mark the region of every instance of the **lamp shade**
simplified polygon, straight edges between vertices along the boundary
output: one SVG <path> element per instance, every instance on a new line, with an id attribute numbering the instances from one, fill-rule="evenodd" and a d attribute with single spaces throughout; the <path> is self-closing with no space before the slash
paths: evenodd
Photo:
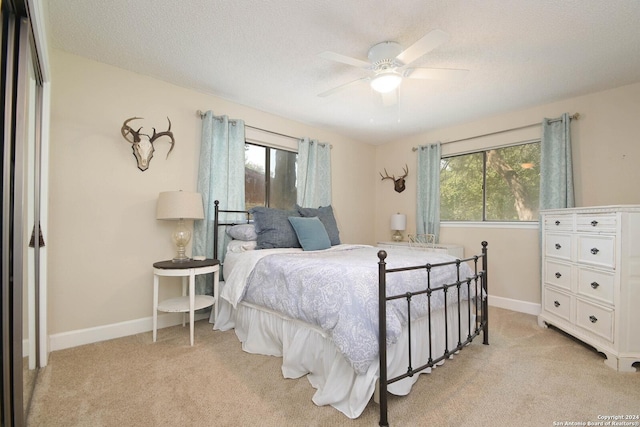
<path id="1" fill-rule="evenodd" d="M 404 231 L 406 228 L 406 216 L 405 214 L 401 214 L 397 213 L 399 214 L 393 214 L 391 217 L 391 230 L 399 230 Z"/>
<path id="2" fill-rule="evenodd" d="M 380 93 L 387 93 L 392 91 L 396 89 L 400 84 L 402 80 L 402 76 L 395 72 L 385 72 L 377 74 L 371 81 L 370 85 L 372 89 Z"/>
<path id="3" fill-rule="evenodd" d="M 157 205 L 157 211 L 156 218 L 164 220 L 195 219 L 204 219 L 204 214 L 203 203 L 201 194 L 196 192 L 176 191 L 168 191 L 159 193 Z"/>

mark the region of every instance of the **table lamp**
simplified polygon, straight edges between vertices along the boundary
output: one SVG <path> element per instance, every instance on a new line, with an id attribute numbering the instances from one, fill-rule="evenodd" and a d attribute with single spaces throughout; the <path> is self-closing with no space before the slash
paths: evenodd
<path id="1" fill-rule="evenodd" d="M 395 232 L 392 235 L 392 240 L 398 242 L 403 241 L 403 236 L 401 232 L 406 229 L 406 215 L 398 213 L 391 216 L 391 230 Z"/>
<path id="2" fill-rule="evenodd" d="M 176 246 L 177 254 L 172 262 L 185 262 L 191 259 L 185 255 L 186 248 L 191 238 L 191 230 L 185 226 L 185 220 L 189 220 L 204 219 L 204 214 L 203 203 L 201 194 L 195 192 L 177 191 L 168 191 L 159 193 L 156 218 L 160 220 L 178 220 L 176 228 L 172 234 L 172 238 Z"/>

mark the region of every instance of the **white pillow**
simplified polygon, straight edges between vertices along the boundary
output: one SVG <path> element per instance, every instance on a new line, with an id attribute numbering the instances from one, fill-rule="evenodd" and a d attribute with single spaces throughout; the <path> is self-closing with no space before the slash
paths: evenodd
<path id="1" fill-rule="evenodd" d="M 227 248 L 227 252 L 234 253 L 239 253 L 256 249 L 257 242 L 255 240 L 251 241 L 233 240 L 229 242 Z"/>
<path id="2" fill-rule="evenodd" d="M 247 241 L 256 241 L 258 237 L 253 223 L 249 223 L 247 224 L 241 224 L 232 226 L 227 228 L 227 234 L 231 237 L 236 240 Z"/>

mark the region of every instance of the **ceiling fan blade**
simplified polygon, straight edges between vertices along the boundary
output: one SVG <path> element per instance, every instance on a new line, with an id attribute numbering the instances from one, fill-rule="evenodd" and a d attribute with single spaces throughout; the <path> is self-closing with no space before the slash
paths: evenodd
<path id="1" fill-rule="evenodd" d="M 369 62 L 355 58 L 354 58 L 336 53 L 334 52 L 326 51 L 319 54 L 319 56 L 325 59 L 350 65 L 361 68 L 369 68 L 371 64 Z"/>
<path id="2" fill-rule="evenodd" d="M 428 33 L 412 45 L 399 54 L 396 58 L 406 65 L 411 63 L 432 50 L 449 40 L 450 38 L 449 34 L 443 31 L 437 29 Z"/>
<path id="3" fill-rule="evenodd" d="M 469 71 L 465 69 L 456 69 L 434 68 L 410 68 L 405 71 L 404 76 L 413 79 L 423 79 L 446 80 L 459 80 L 465 77 Z"/>
<path id="4" fill-rule="evenodd" d="M 383 106 L 387 107 L 392 106 L 397 104 L 398 100 L 398 91 L 397 89 L 395 90 L 381 94 Z"/>
<path id="5" fill-rule="evenodd" d="M 370 78 L 368 77 L 364 77 L 341 85 L 328 90 L 317 95 L 319 97 L 326 97 L 335 93 L 343 90 L 351 86 L 354 86 L 362 82 L 370 80 Z"/>

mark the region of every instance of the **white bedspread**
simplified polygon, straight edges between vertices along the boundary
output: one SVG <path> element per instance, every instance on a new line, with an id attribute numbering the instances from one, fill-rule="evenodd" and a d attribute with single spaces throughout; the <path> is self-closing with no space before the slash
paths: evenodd
<path id="1" fill-rule="evenodd" d="M 240 254 L 234 261 L 234 267 L 220 296 L 234 306 L 242 300 L 264 307 L 316 326 L 325 331 L 356 372 L 362 374 L 368 371 L 373 363 L 377 363 L 378 343 L 378 248 L 360 245 L 339 245 L 324 251 L 304 252 L 299 249 L 275 249 L 251 251 Z M 432 263 L 440 263 L 455 260 L 449 255 L 397 248 L 388 248 L 387 268 L 397 268 Z M 425 269 L 387 275 L 387 295 L 426 289 L 427 275 Z M 406 302 L 402 300 L 389 302 L 387 313 L 387 344 L 392 344 L 398 339 L 407 320 Z M 455 266 L 434 269 L 431 274 L 431 288 L 459 280 Z M 426 296 L 414 297 L 411 310 L 411 320 L 423 317 L 427 313 Z M 441 308 L 444 303 L 442 292 L 436 292 L 432 298 L 432 311 Z M 471 269 L 463 262 L 460 274 L 461 281 L 472 275 Z M 449 303 L 457 301 L 457 292 L 452 288 L 446 297 Z M 461 299 L 466 299 L 466 287 L 462 287 Z"/>

